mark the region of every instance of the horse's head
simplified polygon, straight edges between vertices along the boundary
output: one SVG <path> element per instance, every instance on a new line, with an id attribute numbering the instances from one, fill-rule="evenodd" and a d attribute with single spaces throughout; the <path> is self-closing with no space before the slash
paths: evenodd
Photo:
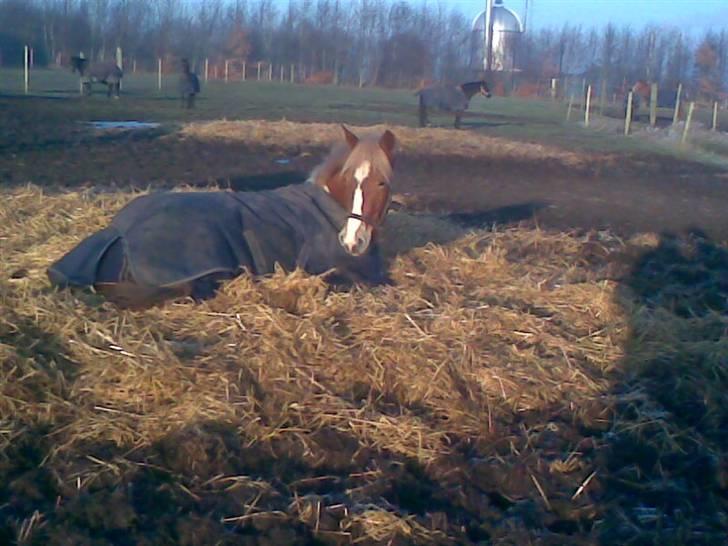
<path id="1" fill-rule="evenodd" d="M 461 84 L 458 87 L 469 100 L 475 95 L 478 94 L 482 95 L 487 98 L 491 98 L 491 93 L 489 88 L 487 84 L 483 79 L 478 81 L 473 81 Z"/>
<path id="2" fill-rule="evenodd" d="M 479 93 L 485 97 L 487 98 L 491 98 L 491 93 L 489 88 L 486 82 L 482 80 L 481 79 L 480 84 Z"/>
<path id="3" fill-rule="evenodd" d="M 86 67 L 89 60 L 81 57 L 73 56 L 75 57 L 71 57 L 71 69 L 72 73 L 77 72 L 83 76 Z"/>
<path id="4" fill-rule="evenodd" d="M 339 234 L 339 242 L 348 253 L 354 256 L 362 255 L 368 250 L 374 234 L 384 218 L 391 202 L 391 190 L 390 183 L 392 175 L 394 152 L 396 141 L 394 134 L 387 129 L 379 138 L 360 138 L 342 126 L 347 147 L 342 147 L 339 162 L 340 168 L 329 169 L 326 177 L 327 168 L 322 170 L 322 179 L 317 181 L 337 202 L 349 212 L 346 222 Z"/>

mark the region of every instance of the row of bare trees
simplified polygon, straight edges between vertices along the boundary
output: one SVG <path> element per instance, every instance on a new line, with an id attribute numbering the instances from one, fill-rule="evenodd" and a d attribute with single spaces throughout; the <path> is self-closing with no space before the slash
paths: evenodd
<path id="1" fill-rule="evenodd" d="M 630 27 L 621 28 L 608 24 L 600 29 L 584 29 L 566 24 L 561 29 L 546 29 L 524 36 L 518 49 L 521 56 L 519 65 L 533 78 L 550 79 L 573 75 L 595 84 L 595 88 L 612 91 L 621 90 L 639 80 L 660 83 L 662 87 L 674 90 L 680 82 L 707 98 L 714 98 L 726 90 L 728 79 L 728 31 L 707 31 L 701 36 L 692 36 L 677 29 L 648 26 L 636 31 Z"/>
<path id="2" fill-rule="evenodd" d="M 387 86 L 413 86 L 423 80 L 456 80 L 479 76 L 481 54 L 470 32 L 469 16 L 438 3 L 377 0 L 289 0 L 288 4 L 271 0 L 31 0 L 0 0 L 0 53 L 3 64 L 20 64 L 25 43 L 33 46 L 36 64 L 45 64 L 81 51 L 89 58 L 110 57 L 118 45 L 141 66 L 154 67 L 158 57 L 188 57 L 198 64 L 203 59 L 261 60 L 280 65 L 296 64 L 317 71 L 330 71 L 338 82 Z M 724 92 L 728 78 L 728 31 L 708 32 L 698 38 L 677 30 L 649 26 L 639 30 L 608 25 L 596 30 L 567 25 L 557 29 L 549 28 L 530 32 L 513 40 L 516 67 L 521 69 L 510 82 L 543 82 L 568 75 L 587 80 L 611 92 L 639 79 L 657 81 L 669 87 L 681 82 L 708 96 Z"/>

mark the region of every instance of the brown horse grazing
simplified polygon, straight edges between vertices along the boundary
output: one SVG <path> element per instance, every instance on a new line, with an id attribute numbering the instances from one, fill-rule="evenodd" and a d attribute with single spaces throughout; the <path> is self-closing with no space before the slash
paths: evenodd
<path id="1" fill-rule="evenodd" d="M 420 127 L 425 127 L 427 123 L 427 108 L 436 108 L 449 112 L 453 112 L 455 116 L 454 127 L 460 129 L 461 118 L 464 112 L 468 108 L 471 98 L 476 94 L 480 94 L 488 98 L 492 97 L 486 81 L 480 80 L 455 86 L 451 85 L 432 85 L 419 90 L 415 94 L 419 96 L 419 119 Z"/>
<path id="2" fill-rule="evenodd" d="M 85 239 L 48 269 L 49 280 L 56 286 L 93 287 L 121 307 L 144 308 L 174 297 L 191 296 L 196 300 L 212 296 L 222 280 L 232 278 L 247 270 L 254 275 L 273 274 L 276 263 L 289 272 L 299 267 L 312 274 L 333 272 L 335 276 L 351 281 L 388 282 L 378 250 L 376 234 L 391 202 L 391 183 L 395 138 L 388 129 L 378 138 L 359 138 L 344 127 L 345 144 L 335 147 L 325 161 L 313 171 L 307 183 L 258 192 L 159 192 L 136 198 L 119 211 L 109 226 Z"/>

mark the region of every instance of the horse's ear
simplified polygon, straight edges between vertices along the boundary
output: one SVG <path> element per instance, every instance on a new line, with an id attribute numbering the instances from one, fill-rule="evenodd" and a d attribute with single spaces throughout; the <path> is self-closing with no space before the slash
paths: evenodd
<path id="1" fill-rule="evenodd" d="M 352 149 L 356 146 L 360 139 L 350 131 L 342 124 L 341 126 L 344 132 L 345 138 L 350 148 Z"/>
<path id="2" fill-rule="evenodd" d="M 396 146 L 396 137 L 390 130 L 386 130 L 380 138 L 379 141 L 379 145 L 386 154 L 391 164 L 393 159 L 395 146 Z"/>

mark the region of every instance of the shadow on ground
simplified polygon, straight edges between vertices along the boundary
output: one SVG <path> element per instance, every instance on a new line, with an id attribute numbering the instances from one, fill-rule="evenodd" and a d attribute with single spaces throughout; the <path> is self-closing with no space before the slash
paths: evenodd
<path id="1" fill-rule="evenodd" d="M 623 279 L 619 298 L 631 318 L 631 335 L 620 371 L 621 379 L 616 388 L 613 424 L 603 439 L 605 446 L 598 472 L 602 473 L 604 517 L 598 529 L 603 544 L 716 544 L 725 542 L 728 523 L 728 249 L 713 242 L 700 229 L 685 234 L 664 234 L 656 247 L 638 257 L 630 273 Z"/>
<path id="2" fill-rule="evenodd" d="M 515 412 L 500 408 L 493 434 L 470 435 L 453 430 L 442 439 L 448 451 L 427 465 L 384 448 L 364 444 L 351 433 L 325 424 L 314 431 L 287 409 L 292 400 L 262 386 L 247 365 L 238 361 L 238 379 L 261 424 L 275 431 L 265 437 L 252 437 L 238 421 L 196 420 L 143 446 L 91 443 L 70 439 L 63 430 L 70 414 L 50 427 L 20 413 L 3 416 L 3 430 L 15 431 L 0 453 L 0 538 L 4 543 L 43 544 L 245 544 L 269 546 L 284 544 L 346 544 L 355 537 L 359 544 L 618 544 L 720 544 L 725 536 L 728 507 L 728 347 L 728 251 L 697 231 L 686 236 L 663 235 L 651 248 L 635 246 L 625 256 L 590 255 L 596 271 L 606 270 L 611 259 L 630 263 L 612 278 L 621 284 L 616 300 L 630 319 L 631 332 L 610 393 L 595 401 L 591 419 L 584 419 L 585 407 L 567 410 L 559 400 L 537 412 Z M 2 345 L 13 348 L 18 362 L 6 362 L 4 371 L 21 384 L 26 375 L 9 373 L 30 358 L 46 367 L 17 399 L 35 396 L 38 405 L 64 399 L 75 378 L 75 363 L 61 356 L 69 352 L 63 342 L 22 317 L 9 317 L 0 338 Z M 413 416 L 432 429 L 443 427 L 443 418 L 421 404 L 410 402 L 404 388 L 379 391 L 352 376 L 352 380 L 327 383 L 325 394 L 382 417 Z M 441 374 L 454 384 L 453 401 L 480 415 L 490 400 L 479 385 L 447 366 Z M 406 534 L 421 527 L 391 528 L 381 540 L 367 533 L 367 518 L 381 517 L 382 510 L 422 526 L 422 534 Z M 570 453 L 591 465 L 577 479 L 572 472 L 552 473 L 548 464 L 566 460 Z M 487 211 L 478 218 L 519 218 L 535 205 L 526 203 L 515 211 Z M 490 305 L 530 306 L 494 293 Z M 585 373 L 589 363 L 572 363 Z M 527 313 L 544 313 L 531 305 Z"/>

